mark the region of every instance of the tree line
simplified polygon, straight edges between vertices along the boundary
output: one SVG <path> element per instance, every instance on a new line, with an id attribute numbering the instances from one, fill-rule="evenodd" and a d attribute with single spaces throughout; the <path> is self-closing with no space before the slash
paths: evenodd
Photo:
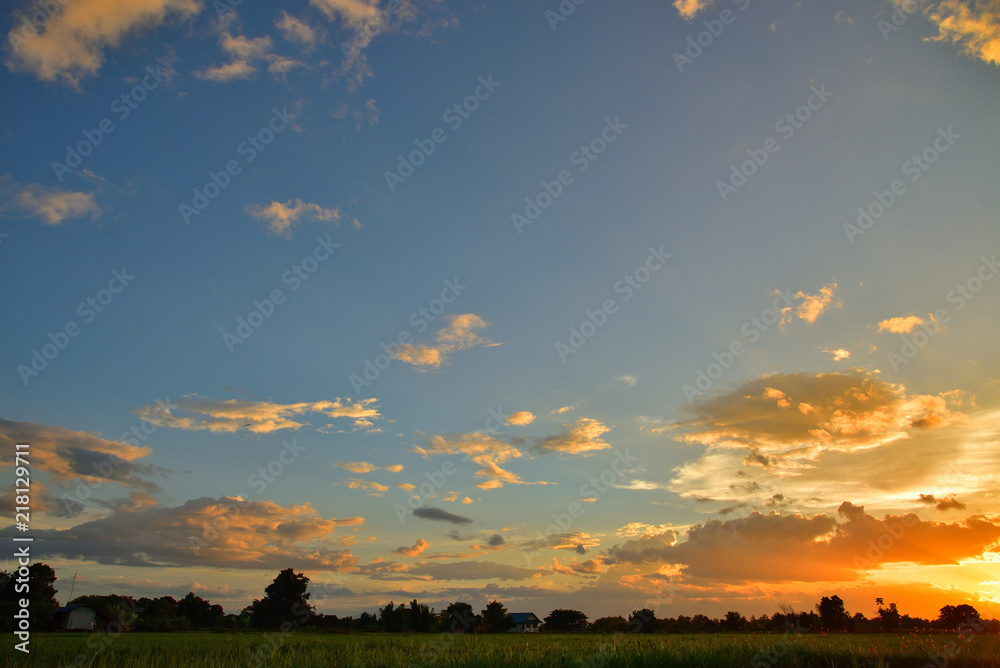
<path id="1" fill-rule="evenodd" d="M 500 601 L 491 601 L 478 614 L 468 602 L 453 602 L 439 612 L 414 599 L 408 604 L 389 602 L 375 613 L 363 612 L 357 617 L 320 614 L 310 602 L 309 578 L 289 568 L 281 571 L 258 599 L 237 614 L 226 614 L 220 605 L 214 604 L 190 592 L 179 601 L 170 596 L 134 598 L 112 594 L 78 596 L 66 605 L 87 605 L 97 612 L 96 630 L 161 632 L 195 630 L 241 631 L 260 630 L 311 630 L 320 632 L 501 633 L 514 627 L 514 619 Z M 716 633 L 800 631 L 859 633 L 951 631 L 1000 632 L 1000 620 L 983 620 L 974 607 L 967 604 L 942 606 L 936 619 L 924 619 L 900 613 L 896 603 L 886 604 L 883 598 L 874 599 L 878 609 L 870 618 L 859 612 L 850 615 L 839 595 L 821 597 L 814 610 L 798 612 L 786 605 L 772 615 L 746 617 L 733 610 L 720 619 L 700 614 L 659 619 L 651 609 L 634 610 L 628 617 L 616 616 L 602 617 L 591 621 L 581 610 L 555 609 L 542 619 L 542 631 L 566 633 Z M 53 629 L 58 606 L 55 571 L 44 563 L 29 565 L 29 610 L 33 630 Z M 0 571 L 0 631 L 11 632 L 17 599 L 26 597 L 15 589 L 16 574 Z"/>

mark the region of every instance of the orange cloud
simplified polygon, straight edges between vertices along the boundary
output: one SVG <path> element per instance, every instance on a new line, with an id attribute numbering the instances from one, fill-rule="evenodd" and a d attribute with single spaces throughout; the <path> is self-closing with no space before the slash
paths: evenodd
<path id="1" fill-rule="evenodd" d="M 363 480 L 355 478 L 348 478 L 345 483 L 349 489 L 360 489 L 368 492 L 368 496 L 380 497 L 388 490 L 388 486 L 376 482 Z"/>
<path id="2" fill-rule="evenodd" d="M 782 326 L 790 322 L 796 317 L 811 324 L 815 322 L 831 305 L 838 308 L 839 304 L 833 302 L 835 292 L 838 287 L 836 281 L 823 287 L 817 295 L 811 295 L 801 291 L 793 295 L 797 299 L 802 300 L 800 304 L 794 307 L 790 306 L 782 309 L 782 316 L 780 322 Z"/>
<path id="3" fill-rule="evenodd" d="M 77 87 L 80 80 L 97 73 L 104 61 L 106 49 L 115 48 L 128 37 L 145 29 L 153 28 L 165 22 L 168 17 L 189 18 L 200 12 L 204 5 L 198 0 L 74 0 L 60 4 L 62 10 L 50 17 L 41 33 L 18 41 L 5 62 L 9 70 L 28 72 L 45 81 L 58 81 Z M 20 26 L 16 26 L 9 35 L 12 42 L 16 39 Z"/>
<path id="4" fill-rule="evenodd" d="M 895 317 L 878 322 L 878 332 L 886 331 L 899 334 L 906 334 L 912 332 L 916 327 L 925 322 L 923 318 L 916 316 L 908 316 L 904 317 Z"/>
<path id="5" fill-rule="evenodd" d="M 938 3 L 929 5 L 926 11 L 927 15 L 938 28 L 938 34 L 933 40 L 953 43 L 961 46 L 964 53 L 973 58 L 996 65 L 1000 65 L 1000 6 L 994 1 L 976 1 L 972 4 L 966 0 L 943 0 Z"/>
<path id="6" fill-rule="evenodd" d="M 430 543 L 423 539 L 418 539 L 412 547 L 401 546 L 392 552 L 407 557 L 413 557 L 421 554 L 430 547 Z"/>
<path id="7" fill-rule="evenodd" d="M 479 345 L 491 347 L 501 345 L 479 335 L 478 330 L 485 329 L 491 325 L 475 314 L 464 314 L 460 315 L 443 316 L 447 325 L 436 332 L 437 345 L 431 346 L 412 344 L 401 346 L 395 358 L 412 365 L 423 371 L 440 367 L 446 363 L 450 354 Z"/>
<path id="8" fill-rule="evenodd" d="M 270 570 L 285 568 L 291 561 L 305 568 L 341 571 L 353 569 L 358 560 L 350 551 L 328 549 L 327 545 L 337 527 L 362 525 L 363 517 L 323 520 L 309 504 L 284 506 L 264 501 L 247 501 L 239 497 L 208 498 L 203 496 L 176 507 L 152 506 L 139 503 L 137 507 L 117 510 L 106 517 L 61 530 L 35 531 L 36 539 L 45 541 L 47 554 L 72 559 L 89 559 L 99 563 L 126 566 L 186 566 Z"/>
<path id="9" fill-rule="evenodd" d="M 196 394 L 183 397 L 173 406 L 155 405 L 147 406 L 136 411 L 137 415 L 158 426 L 192 430 L 206 430 L 212 432 L 231 433 L 243 429 L 256 433 L 268 433 L 284 429 L 298 429 L 306 424 L 291 419 L 307 413 L 317 413 L 333 418 L 345 418 L 353 421 L 356 428 L 369 427 L 382 415 L 373 405 L 376 399 L 322 401 L 310 403 L 281 404 L 259 401 L 201 399 Z"/>
<path id="10" fill-rule="evenodd" d="M 508 425 L 521 426 L 525 426 L 531 424 L 535 419 L 535 415 L 528 411 L 519 411 L 514 413 L 513 413 L 507 417 L 506 422 Z"/>
<path id="11" fill-rule="evenodd" d="M 609 549 L 607 563 L 662 563 L 677 566 L 688 581 L 729 582 L 843 581 L 860 579 L 866 571 L 888 563 L 958 564 L 960 560 L 978 556 L 1000 538 L 1000 522 L 981 517 L 970 518 L 963 523 L 924 522 L 914 515 L 886 515 L 882 520 L 865 513 L 863 507 L 844 502 L 837 513 L 846 520 L 841 522 L 824 513 L 811 516 L 752 513 L 744 518 L 725 521 L 714 520 L 690 528 L 684 542 L 672 543 L 670 535 L 646 536 Z"/>
<path id="12" fill-rule="evenodd" d="M 475 476 L 487 479 L 483 482 L 476 485 L 482 489 L 493 489 L 502 487 L 504 483 L 519 484 L 526 484 L 518 475 L 504 469 L 499 465 L 508 461 L 522 457 L 522 452 L 512 445 L 496 437 L 481 433 L 453 435 L 449 437 L 434 435 L 426 438 L 426 447 L 414 446 L 413 451 L 425 457 L 438 454 L 464 454 L 481 467 Z"/>
<path id="13" fill-rule="evenodd" d="M 592 418 L 580 418 L 569 427 L 568 431 L 541 439 L 536 446 L 537 451 L 545 453 L 552 452 L 575 455 L 581 455 L 607 449 L 612 446 L 599 438 L 611 429 Z"/>
<path id="14" fill-rule="evenodd" d="M 317 204 L 305 202 L 298 198 L 284 203 L 272 200 L 265 208 L 259 205 L 251 205 L 246 207 L 245 211 L 250 215 L 265 222 L 270 234 L 291 239 L 293 230 L 303 218 L 312 221 L 336 222 L 342 217 L 339 207 L 324 208 Z"/>

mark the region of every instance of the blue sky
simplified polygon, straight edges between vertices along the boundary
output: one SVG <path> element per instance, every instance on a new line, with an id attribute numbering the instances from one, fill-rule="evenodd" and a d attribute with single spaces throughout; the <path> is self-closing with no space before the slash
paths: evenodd
<path id="1" fill-rule="evenodd" d="M 996 473 L 998 250 L 996 171 L 1000 18 L 988 2 L 898 2 L 586 2 L 558 21 L 559 3 L 465 3 L 314 0 L 275 7 L 243 2 L 225 11 L 200 0 L 72 0 L 50 15 L 25 5 L 7 13 L 0 155 L 0 252 L 4 291 L 0 440 L 33 444 L 36 549 L 63 577 L 79 568 L 81 589 L 141 595 L 194 591 L 237 612 L 283 567 L 308 573 L 320 611 L 354 615 L 393 600 L 505 602 L 510 609 L 580 608 L 593 617 L 659 605 L 658 614 L 773 611 L 781 601 L 807 608 L 832 591 L 868 615 L 878 594 L 929 615 L 950 595 L 987 607 L 998 601 Z M 895 521 L 918 527 L 867 568 L 853 560 Z M 579 516 L 544 535 L 572 507 Z M 858 228 L 859 207 L 873 218 Z"/>

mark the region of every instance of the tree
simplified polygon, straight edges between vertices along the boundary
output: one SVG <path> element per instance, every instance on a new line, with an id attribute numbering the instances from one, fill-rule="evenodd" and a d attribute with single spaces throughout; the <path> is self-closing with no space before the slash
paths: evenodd
<path id="1" fill-rule="evenodd" d="M 27 598 L 30 623 L 32 629 L 46 629 L 51 625 L 54 612 L 59 606 L 55 598 L 57 591 L 54 586 L 57 578 L 53 569 L 45 563 L 35 563 L 28 566 L 28 573 L 26 579 L 19 575 L 16 568 L 13 573 L 0 572 L 0 613 L 2 617 L 0 628 L 8 633 L 14 630 L 14 618 L 20 599 Z M 27 591 L 19 591 L 26 583 L 28 587 Z"/>
<path id="2" fill-rule="evenodd" d="M 654 631 L 656 626 L 657 620 L 654 611 L 649 609 L 643 609 L 641 610 L 634 610 L 630 615 L 628 619 L 628 630 L 631 632 L 639 632 L 650 633 Z"/>
<path id="3" fill-rule="evenodd" d="M 248 608 L 251 624 L 259 628 L 276 629 L 290 629 L 308 620 L 314 612 L 314 608 L 307 602 L 311 595 L 307 590 L 310 579 L 303 574 L 297 574 L 290 568 L 281 571 L 271 584 L 266 588 L 264 598 L 253 602 Z"/>
<path id="4" fill-rule="evenodd" d="M 391 632 L 402 632 L 404 628 L 406 607 L 403 605 L 396 607 L 391 600 L 387 605 L 379 609 L 379 625 L 384 631 Z"/>
<path id="5" fill-rule="evenodd" d="M 837 631 L 845 628 L 850 618 L 845 608 L 844 602 L 836 595 L 829 597 L 822 597 L 820 602 L 816 607 L 821 620 L 822 628 L 826 630 Z"/>
<path id="6" fill-rule="evenodd" d="M 725 630 L 732 632 L 736 632 L 744 630 L 749 622 L 747 620 L 743 615 L 736 611 L 728 611 L 722 623 L 722 625 Z"/>
<path id="7" fill-rule="evenodd" d="M 595 633 L 624 633 L 627 629 L 627 622 L 622 616 L 615 616 L 613 617 L 605 617 L 595 620 L 591 625 L 590 630 Z"/>
<path id="8" fill-rule="evenodd" d="M 875 599 L 878 607 L 878 615 L 884 630 L 893 630 L 899 625 L 900 619 L 900 615 L 895 602 L 890 603 L 888 607 L 884 607 L 884 600 L 881 596 Z"/>
<path id="9" fill-rule="evenodd" d="M 442 626 L 445 630 L 453 632 L 468 632 L 473 630 L 481 619 L 475 614 L 471 604 L 463 602 L 455 602 L 448 605 L 442 614 Z"/>
<path id="10" fill-rule="evenodd" d="M 484 626 L 487 632 L 507 632 L 514 624 L 513 617 L 508 613 L 506 607 L 498 601 L 491 601 L 481 613 Z"/>
<path id="11" fill-rule="evenodd" d="M 426 604 L 419 604 L 415 599 L 410 603 L 410 608 L 406 610 L 406 624 L 409 630 L 413 632 L 427 632 L 431 630 L 432 622 L 432 613 Z"/>
<path id="12" fill-rule="evenodd" d="M 544 618 L 544 630 L 549 631 L 566 632 L 582 630 L 586 628 L 588 619 L 587 615 L 580 611 L 563 609 L 555 609 L 550 612 L 548 616 Z"/>
<path id="13" fill-rule="evenodd" d="M 956 629 L 965 624 L 974 624 L 981 620 L 980 615 L 976 609 L 972 606 L 967 604 L 962 604 L 957 606 L 947 605 L 941 608 L 937 622 L 943 628 L 952 629 Z"/>
<path id="14" fill-rule="evenodd" d="M 214 605 L 190 592 L 183 599 L 176 604 L 176 615 L 187 619 L 192 627 L 199 628 L 213 628 L 224 616 L 224 612 L 221 606 Z"/>

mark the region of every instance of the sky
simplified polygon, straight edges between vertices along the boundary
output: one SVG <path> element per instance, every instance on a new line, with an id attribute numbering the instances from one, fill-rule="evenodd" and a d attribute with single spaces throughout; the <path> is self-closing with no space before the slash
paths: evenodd
<path id="1" fill-rule="evenodd" d="M 0 110 L 0 442 L 4 447 L 0 500 L 14 519 L 16 443 L 30 445 L 31 517 L 26 534 L 7 523 L 0 536 L 32 535 L 34 558 L 55 567 L 61 604 L 76 572 L 75 594 L 199 595 L 237 614 L 285 567 L 307 574 L 318 611 L 345 616 L 415 598 L 440 610 L 451 601 L 501 601 L 512 611 L 582 610 L 593 619 L 651 607 L 658 616 L 774 613 L 783 603 L 805 611 L 833 593 L 869 617 L 879 596 L 908 614 L 934 617 L 941 605 L 967 603 L 1000 618 L 1000 319 L 997 155 L 1000 150 L 1000 6 L 993 0 L 747 0 L 464 2 L 433 0 L 307 0 L 276 4 L 232 0 L 54 0 L 4 9 Z"/>

